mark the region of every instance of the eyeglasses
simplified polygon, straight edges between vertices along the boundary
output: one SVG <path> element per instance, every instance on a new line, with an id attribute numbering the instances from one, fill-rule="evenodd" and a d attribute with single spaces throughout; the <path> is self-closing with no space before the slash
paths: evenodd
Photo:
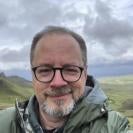
<path id="1" fill-rule="evenodd" d="M 34 74 L 36 79 L 41 82 L 46 83 L 51 82 L 53 79 L 55 75 L 56 70 L 59 70 L 61 74 L 63 80 L 69 82 L 75 82 L 79 80 L 81 76 L 82 72 L 85 69 L 82 67 L 76 66 L 70 65 L 72 66 L 65 66 L 61 68 L 60 67 L 56 67 L 42 66 L 33 67 L 32 70 Z"/>

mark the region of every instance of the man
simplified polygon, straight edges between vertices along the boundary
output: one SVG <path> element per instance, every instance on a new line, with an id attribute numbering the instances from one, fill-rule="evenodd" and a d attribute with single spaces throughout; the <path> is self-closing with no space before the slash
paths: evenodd
<path id="1" fill-rule="evenodd" d="M 37 34 L 33 39 L 31 49 L 30 58 L 32 73 L 33 89 L 34 87 L 35 96 L 31 97 L 29 101 L 21 103 L 16 102 L 16 107 L 14 108 L 5 110 L 0 113 L 0 133 L 65 133 L 126 133 L 128 128 L 128 120 L 115 111 L 111 111 L 107 105 L 107 98 L 103 92 L 100 88 L 96 80 L 92 77 L 87 75 L 87 52 L 85 43 L 81 36 L 65 28 L 61 27 L 50 26 L 45 29 Z"/>

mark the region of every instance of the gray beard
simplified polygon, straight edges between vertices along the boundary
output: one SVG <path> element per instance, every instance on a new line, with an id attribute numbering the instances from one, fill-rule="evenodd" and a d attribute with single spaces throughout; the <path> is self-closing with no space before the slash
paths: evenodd
<path id="1" fill-rule="evenodd" d="M 59 107 L 61 109 L 56 109 L 51 106 L 48 105 L 47 102 L 44 102 L 42 106 L 41 107 L 42 110 L 51 116 L 55 117 L 56 118 L 60 118 L 66 116 L 71 113 L 72 109 L 73 110 L 75 103 L 73 99 L 66 107 L 62 106 L 64 105 L 64 101 L 62 100 L 56 100 L 55 102 Z"/>
<path id="2" fill-rule="evenodd" d="M 59 118 L 57 117 L 63 117 L 69 114 L 73 109 L 75 104 L 75 101 L 74 96 L 72 100 L 68 105 L 64 106 L 64 100 L 59 99 L 55 100 L 55 104 L 60 108 L 58 109 L 57 109 L 53 107 L 48 105 L 47 101 L 43 101 L 45 102 L 41 105 L 41 109 L 45 112 L 51 116 Z M 49 91 L 44 94 L 46 96 L 44 97 L 51 96 L 55 96 L 64 95 L 70 93 L 72 94 L 73 93 L 73 89 L 68 87 L 61 87 L 63 88 L 58 88 L 49 90 Z"/>
<path id="3" fill-rule="evenodd" d="M 42 110 L 43 111 L 50 115 L 51 116 L 58 118 L 63 117 L 69 114 L 70 114 L 74 107 L 76 103 L 80 98 L 81 97 L 74 97 L 72 93 L 73 93 L 73 88 L 67 87 L 61 87 L 63 88 L 49 89 L 49 90 L 47 93 L 46 91 L 44 95 L 45 97 L 50 96 L 57 96 L 70 93 L 72 94 L 72 99 L 71 101 L 68 105 L 64 106 L 64 100 L 59 99 L 58 101 L 58 98 L 55 102 L 55 104 L 60 108 L 58 109 L 57 109 L 53 107 L 48 105 L 47 100 L 40 106 Z"/>

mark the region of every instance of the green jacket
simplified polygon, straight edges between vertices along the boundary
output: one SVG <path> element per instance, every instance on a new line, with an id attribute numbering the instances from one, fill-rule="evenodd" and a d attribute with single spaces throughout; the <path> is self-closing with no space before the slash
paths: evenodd
<path id="1" fill-rule="evenodd" d="M 128 122 L 127 118 L 126 118 L 117 112 L 109 110 L 107 104 L 107 98 L 103 92 L 100 88 L 98 83 L 93 79 L 93 81 L 91 85 L 93 87 L 87 86 L 86 85 L 85 91 L 86 89 L 84 96 L 76 105 L 63 127 L 57 130 L 57 133 L 127 133 L 128 129 Z M 16 102 L 16 104 L 15 108 L 11 108 L 1 111 L 0 112 L 0 133 L 43 133 L 43 131 L 38 121 L 35 106 L 39 106 L 35 103 L 37 103 L 35 96 L 32 96 L 29 101 L 22 103 L 20 103 Z"/>

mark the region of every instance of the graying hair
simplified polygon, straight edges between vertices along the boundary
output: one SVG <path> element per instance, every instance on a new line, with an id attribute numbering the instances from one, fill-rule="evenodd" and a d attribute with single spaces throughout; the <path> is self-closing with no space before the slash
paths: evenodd
<path id="1" fill-rule="evenodd" d="M 32 67 L 32 63 L 34 56 L 34 52 L 38 42 L 42 37 L 46 35 L 55 33 L 60 34 L 67 34 L 73 37 L 78 43 L 80 47 L 82 55 L 82 57 L 84 65 L 87 65 L 87 50 L 85 42 L 83 38 L 78 34 L 66 28 L 57 26 L 47 26 L 46 28 L 39 32 L 35 35 L 32 41 L 30 52 L 30 62 Z"/>

